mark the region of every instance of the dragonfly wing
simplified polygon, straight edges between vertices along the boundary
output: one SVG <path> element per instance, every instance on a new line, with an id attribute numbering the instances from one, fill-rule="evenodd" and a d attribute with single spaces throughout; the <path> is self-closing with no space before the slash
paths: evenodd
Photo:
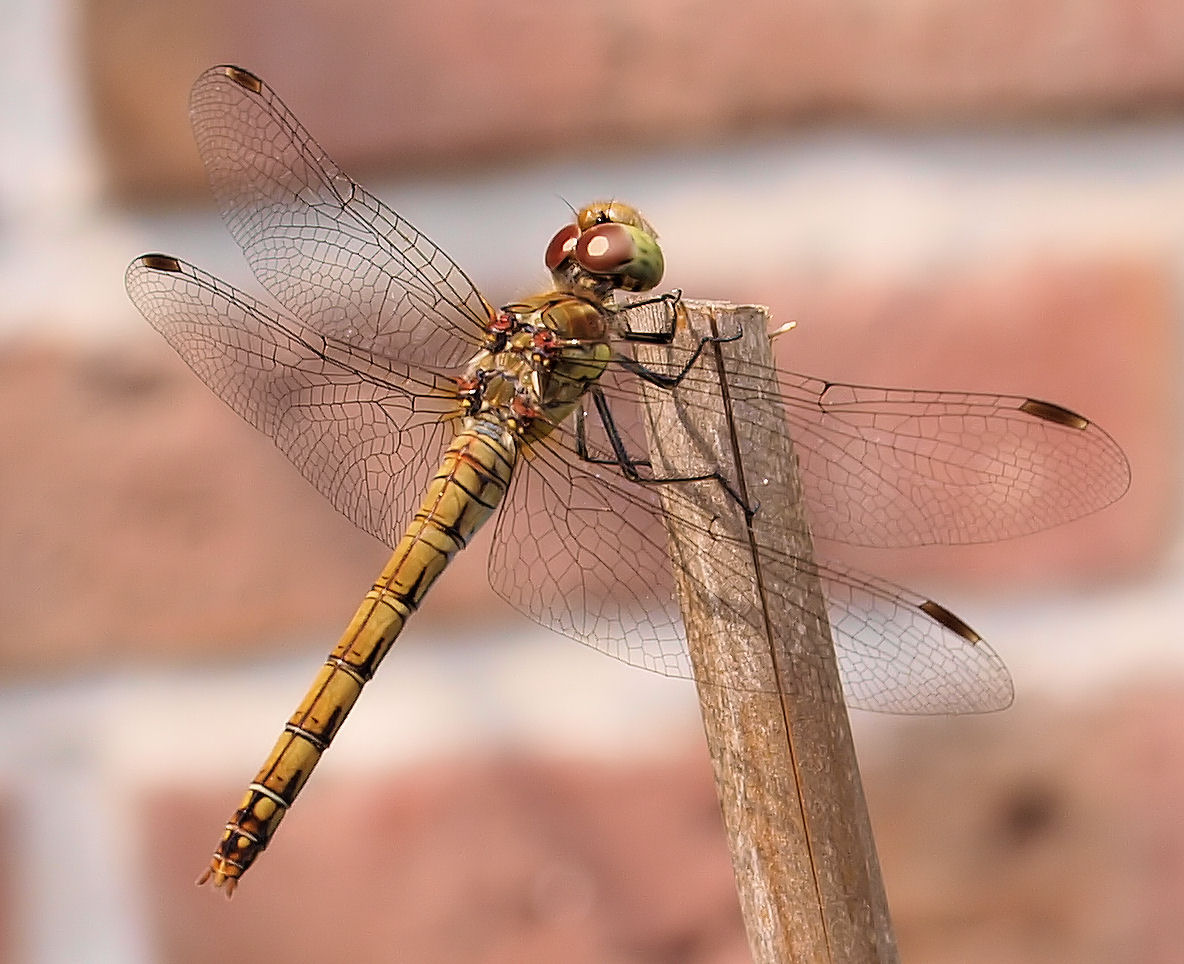
<path id="1" fill-rule="evenodd" d="M 507 602 L 538 623 L 633 665 L 669 676 L 692 678 L 666 550 L 665 534 L 653 492 L 613 485 L 611 474 L 603 478 L 561 458 L 556 448 L 544 445 L 530 450 L 521 462 L 496 526 L 489 571 L 491 585 Z"/>
<path id="2" fill-rule="evenodd" d="M 182 261 L 164 255 L 146 255 L 132 262 L 125 279 L 131 300 L 198 376 L 237 413 L 272 439 L 305 476 L 343 514 L 361 528 L 393 547 L 437 465 L 438 456 L 453 432 L 449 421 L 456 413 L 455 383 L 445 376 L 381 358 L 298 325 L 222 281 Z"/>
<path id="3" fill-rule="evenodd" d="M 817 538 L 878 547 L 989 542 L 1035 532 L 1090 514 L 1116 501 L 1129 487 L 1130 468 L 1120 447 L 1100 426 L 1058 405 L 1020 396 L 881 388 L 838 383 L 779 370 L 779 406 L 759 403 L 763 374 L 751 367 L 728 373 L 732 405 L 747 405 L 756 435 L 788 429 L 794 445 L 812 531 Z M 621 370 L 619 377 L 604 377 L 604 388 L 630 451 L 646 452 L 642 423 L 636 415 L 640 387 L 633 376 Z M 700 397 L 718 396 L 720 385 L 713 368 L 700 359 L 672 392 L 690 406 Z M 689 356 L 685 350 L 670 348 L 660 372 L 677 373 Z M 727 466 L 700 466 L 701 470 L 729 472 Z"/>
<path id="4" fill-rule="evenodd" d="M 787 408 L 791 434 L 798 446 L 803 483 L 812 506 L 827 507 L 817 528 L 818 536 L 855 544 L 892 546 L 989 542 L 1042 530 L 1090 514 L 1116 501 L 1129 487 L 1129 466 L 1118 444 L 1096 424 L 1062 407 L 1026 397 L 975 393 L 900 390 L 830 383 L 785 373 L 782 384 L 812 391 L 813 404 Z"/>
<path id="5" fill-rule="evenodd" d="M 874 711 L 909 714 L 991 712 L 1011 705 L 1014 695 L 1011 677 L 1002 660 L 979 635 L 948 609 L 911 591 L 848 567 L 822 561 L 815 564 L 824 592 L 846 703 L 852 707 Z M 773 556 L 767 564 L 778 567 L 788 563 Z"/>
<path id="6" fill-rule="evenodd" d="M 664 517 L 657 486 L 629 482 L 610 467 L 580 461 L 568 424 L 525 457 L 497 523 L 490 562 L 490 580 L 496 592 L 534 621 L 631 664 L 666 675 L 693 678 L 667 551 Z M 892 584 L 839 565 L 807 561 L 760 546 L 760 564 L 775 570 L 771 585 L 818 577 L 825 597 L 824 612 L 808 611 L 805 604 L 783 599 L 770 600 L 769 611 L 775 618 L 830 622 L 847 704 L 856 708 L 903 713 L 977 712 L 1000 709 L 1012 702 L 1011 680 L 1001 660 L 973 631 L 942 606 Z M 762 632 L 763 608 L 740 601 L 751 598 L 752 585 L 696 588 L 713 592 L 725 612 Z M 699 525 L 680 510 L 676 485 L 672 512 L 683 526 Z M 726 537 L 712 529 L 708 536 L 722 542 Z"/>
<path id="7" fill-rule="evenodd" d="M 261 283 L 295 316 L 323 335 L 363 346 L 385 357 L 447 369 L 458 367 L 472 355 L 492 311 L 463 270 L 432 241 L 340 170 L 266 83 L 241 68 L 220 66 L 203 72 L 191 92 L 190 113 L 197 144 L 225 222 Z"/>

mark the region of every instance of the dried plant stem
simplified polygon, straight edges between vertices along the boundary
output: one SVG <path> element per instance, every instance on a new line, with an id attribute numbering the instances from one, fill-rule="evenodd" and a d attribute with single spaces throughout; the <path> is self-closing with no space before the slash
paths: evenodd
<path id="1" fill-rule="evenodd" d="M 898 958 L 827 622 L 802 613 L 825 613 L 819 582 L 807 564 L 798 575 L 785 575 L 793 567 L 764 565 L 763 553 L 808 560 L 813 558 L 789 435 L 770 438 L 764 418 L 759 438 L 728 395 L 728 372 L 743 371 L 749 388 L 756 372 L 769 374 L 768 399 L 745 398 L 745 404 L 778 404 L 766 311 L 758 307 L 684 301 L 677 345 L 694 348 L 701 337 L 744 332 L 736 342 L 708 345 L 698 377 L 717 369 L 721 381 L 718 409 L 684 406 L 677 391 L 649 386 L 647 410 L 655 475 L 684 476 L 689 465 L 729 466 L 727 474 L 746 503 L 760 508 L 750 517 L 718 481 L 659 487 L 668 515 L 669 542 L 699 688 L 701 708 L 750 944 L 757 963 L 842 962 L 846 964 L 885 964 Z M 660 365 L 665 348 L 648 346 L 638 352 L 644 364 Z"/>

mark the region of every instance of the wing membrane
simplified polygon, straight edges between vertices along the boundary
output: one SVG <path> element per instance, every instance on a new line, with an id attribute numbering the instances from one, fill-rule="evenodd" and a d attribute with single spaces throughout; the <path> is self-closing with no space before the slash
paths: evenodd
<path id="1" fill-rule="evenodd" d="M 260 281 L 291 314 L 326 336 L 363 346 L 383 357 L 452 369 L 467 360 L 480 340 L 491 310 L 466 274 L 436 244 L 345 174 L 262 80 L 238 68 L 222 66 L 207 70 L 194 85 L 189 109 L 197 144 L 225 222 Z"/>
<path id="2" fill-rule="evenodd" d="M 778 406 L 749 406 L 755 432 L 777 431 L 786 424 L 794 444 L 813 534 L 818 538 L 878 547 L 989 542 L 1035 532 L 1090 514 L 1116 501 L 1129 487 L 1129 467 L 1121 449 L 1101 427 L 1064 409 L 1022 396 L 882 388 L 829 381 L 780 370 Z M 647 448 L 639 412 L 640 387 L 636 377 L 621 366 L 605 375 L 601 382 L 627 447 L 644 462 Z M 673 392 L 688 404 L 719 394 L 719 381 L 706 366 L 696 364 Z M 738 406 L 757 398 L 765 372 L 750 368 L 729 374 L 729 393 Z M 689 353 L 671 347 L 662 370 L 680 371 Z M 686 467 L 703 473 L 721 467 L 704 465 Z"/>
<path id="3" fill-rule="evenodd" d="M 631 483 L 577 458 L 569 424 L 563 426 L 522 465 L 498 520 L 490 560 L 490 582 L 499 595 L 533 620 L 630 664 L 671 676 L 693 678 L 667 553 L 664 518 L 656 487 Z M 847 567 L 797 558 L 760 544 L 760 561 L 785 583 L 804 571 L 820 578 L 826 598 L 825 612 L 816 612 L 785 599 L 773 600 L 773 613 L 786 619 L 830 620 L 847 705 L 863 709 L 907 713 L 940 713 L 996 710 L 1011 704 L 1011 677 L 995 652 L 982 639 L 968 639 L 939 616 L 947 611 L 915 593 Z M 749 585 L 714 590 L 733 616 L 759 628 L 760 611 L 743 603 L 753 590 Z M 696 526 L 689 514 L 678 512 L 676 496 L 674 512 L 682 525 Z"/>
<path id="4" fill-rule="evenodd" d="M 265 83 L 239 68 L 217 67 L 201 75 L 190 98 L 194 132 L 224 219 L 258 278 L 285 310 L 277 311 L 181 260 L 149 254 L 133 262 L 126 279 L 131 299 L 210 388 L 275 443 L 348 519 L 392 546 L 402 533 L 452 432 L 460 410 L 453 376 L 480 344 L 492 310 L 463 271 L 435 244 L 342 172 Z M 1119 447 L 1100 427 L 1058 406 L 1018 396 L 875 388 L 780 372 L 778 393 L 769 396 L 765 370 L 728 371 L 731 404 L 756 438 L 790 428 L 813 532 L 818 537 L 878 547 L 989 541 L 1032 532 L 1087 514 L 1115 501 L 1129 485 L 1129 468 Z M 536 621 L 637 666 L 672 676 L 692 676 L 671 574 L 657 480 L 648 461 L 636 357 L 627 353 L 603 375 L 596 398 L 524 456 L 496 525 L 489 579 L 501 596 Z M 776 618 L 830 622 L 848 704 L 868 709 L 921 713 L 997 709 L 1011 702 L 1011 682 L 997 655 L 964 623 L 933 601 L 851 568 L 789 555 L 777 533 L 745 544 L 778 585 L 817 577 L 827 599 L 752 604 L 752 584 L 712 587 L 731 616 L 756 626 L 768 611 Z M 721 385 L 710 364 L 687 365 L 691 354 L 671 345 L 654 371 L 680 377 L 675 400 L 692 406 L 718 394 Z M 667 485 L 668 508 L 683 526 L 701 526 L 690 508 L 693 487 L 715 482 Z M 730 466 L 706 464 L 700 455 L 679 468 L 687 476 L 719 474 L 733 482 Z M 618 460 L 622 448 L 631 458 L 627 473 Z M 707 542 L 728 537 L 700 529 Z"/>
<path id="5" fill-rule="evenodd" d="M 135 305 L 212 391 L 255 427 L 271 438 L 304 476 L 352 522 L 392 546 L 410 517 L 451 433 L 450 418 L 456 414 L 455 383 L 445 376 L 382 359 L 302 327 L 218 279 L 182 261 L 164 256 L 143 256 L 127 269 L 127 288 Z"/>

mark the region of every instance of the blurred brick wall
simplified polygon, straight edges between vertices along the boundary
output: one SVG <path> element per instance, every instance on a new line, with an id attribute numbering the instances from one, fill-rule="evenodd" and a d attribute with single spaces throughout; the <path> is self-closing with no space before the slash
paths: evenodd
<path id="1" fill-rule="evenodd" d="M 350 170 L 505 165 L 527 158 L 635 148 L 643 144 L 724 142 L 738 133 L 822 124 L 914 125 L 1072 122 L 1180 111 L 1184 100 L 1184 9 L 1169 1 L 1082 0 L 1050 4 L 932 0 L 836 4 L 767 0 L 738 4 L 712 0 L 588 5 L 539 0 L 503 4 L 494 12 L 484 5 L 311 1 L 295 12 L 278 3 L 160 3 L 147 9 L 131 0 L 92 0 L 86 6 L 86 48 L 97 124 L 117 193 L 133 198 L 201 189 L 202 177 L 192 153 L 182 110 L 192 78 L 212 63 L 238 63 L 269 79 L 312 131 L 332 132 L 335 158 Z"/>
<path id="2" fill-rule="evenodd" d="M 209 812 L 231 793 L 160 791 L 142 797 L 142 827 L 151 840 L 177 839 L 177 847 L 153 854 L 140 870 L 149 887 L 164 961 L 279 959 L 441 962 L 677 962 L 681 964 L 736 964 L 749 960 L 732 891 L 731 871 L 707 761 L 697 752 L 686 759 L 616 765 L 512 759 L 462 761 L 334 787 L 334 793 L 310 793 L 284 825 L 282 844 L 262 859 L 232 904 L 196 896 L 188 883 L 210 837 Z M 1184 697 L 1167 691 L 1121 693 L 1092 707 L 1029 707 L 1006 714 L 962 719 L 943 731 L 927 720 L 898 720 L 862 769 L 902 960 L 914 964 L 1103 964 L 1173 964 L 1184 939 L 1184 841 L 1177 810 L 1184 783 Z M 365 827 L 365 846 L 351 835 Z"/>
<path id="3" fill-rule="evenodd" d="M 84 4 L 83 48 L 93 106 L 113 193 L 145 200 L 199 188 L 201 177 L 185 113 L 186 91 L 201 69 L 217 61 L 237 61 L 266 76 L 309 127 L 346 167 L 440 163 L 478 173 L 535 152 L 583 155 L 590 149 L 641 149 L 642 143 L 720 143 L 758 131 L 836 125 L 992 127 L 1001 123 L 1099 126 L 1184 107 L 1184 14 L 1174 5 L 1076 0 L 1039 15 L 1029 4 L 695 4 L 587 8 L 560 4 L 512 4 L 492 18 L 473 8 L 419 4 L 305 5 L 297 16 L 273 4 L 139 5 L 113 0 Z M 29 670 L 124 654 L 160 655 L 161 639 L 208 656 L 266 633 L 273 642 L 334 633 L 351 586 L 365 587 L 385 553 L 343 524 L 262 439 L 240 425 L 158 344 L 79 357 L 73 350 L 15 344 L 6 348 L 4 389 L 10 393 L 0 441 L 38 457 L 0 466 L 5 532 L 24 547 L 22 565 L 0 589 L 9 629 L 0 640 L 0 663 Z M 1152 239 L 1109 249 L 1020 251 L 1007 263 L 956 260 L 926 276 L 891 274 L 839 256 L 823 275 L 790 264 L 688 292 L 771 304 L 805 323 L 778 344 L 785 364 L 797 370 L 894 385 L 985 388 L 980 371 L 1010 371 L 1000 390 L 1037 394 L 1096 417 L 1122 442 L 1135 468 L 1135 486 L 1119 506 L 1079 524 L 1009 545 L 894 555 L 890 564 L 854 557 L 901 580 L 961 571 L 968 581 L 1037 586 L 1130 574 L 1153 564 L 1174 523 L 1178 264 Z M 461 571 L 436 591 L 482 583 L 478 554 L 462 554 Z M 54 647 L 29 648 L 22 639 L 52 637 Z M 46 401 L 35 409 L 19 403 L 36 392 Z"/>
<path id="4" fill-rule="evenodd" d="M 359 173 L 450 168 L 469 174 L 539 157 L 723 144 L 783 132 L 850 126 L 890 131 L 1062 128 L 1087 134 L 1180 115 L 1184 106 L 1184 10 L 1178 3 L 1072 0 L 1062 3 L 789 3 L 513 4 L 499 8 L 412 4 L 154 4 L 84 2 L 81 48 L 110 197 L 166 206 L 183 194 L 209 205 L 184 114 L 187 88 L 204 67 L 234 61 L 267 77 L 340 162 Z M 8 571 L 0 587 L 0 665 L 10 677 L 70 674 L 121 659 L 233 659 L 247 642 L 331 639 L 385 557 L 385 550 L 348 528 L 262 439 L 228 412 L 158 343 L 109 348 L 25 342 L 0 345 L 0 537 Z M 976 366 L 1016 368 L 1016 385 L 1094 415 L 1123 443 L 1135 468 L 1135 487 L 1117 509 L 1014 548 L 984 548 L 893 563 L 894 580 L 944 569 L 1000 587 L 1135 577 L 1154 566 L 1176 529 L 1180 266 L 1154 237 L 1141 244 L 1019 255 L 1010 263 L 961 264 L 936 276 L 904 276 L 836 258 L 829 276 L 754 273 L 706 295 L 766 302 L 842 335 L 843 369 L 886 384 L 959 386 Z M 985 801 L 956 776 L 982 755 L 952 742 L 931 786 L 910 782 L 869 795 L 882 814 L 884 862 L 906 957 L 917 960 L 1060 960 L 1054 956 L 956 956 L 976 934 L 989 954 L 1021 901 L 1044 899 L 1078 866 L 1080 906 L 1024 916 L 1016 945 L 1077 948 L 1103 925 L 1081 909 L 1107 906 L 1100 869 L 1129 842 L 1091 838 L 1093 826 L 1126 828 L 1144 850 L 1179 848 L 1165 817 L 1180 709 L 1170 698 L 1158 707 L 1170 724 L 1148 723 L 1162 755 L 1131 762 L 1141 738 L 1113 746 L 1073 740 L 1115 722 L 1094 716 L 1057 731 L 1025 719 L 992 731 L 990 745 L 1006 756 L 1046 736 L 1071 761 L 1093 748 L 1101 762 L 1044 783 L 1017 803 Z M 323 829 L 388 823 L 383 853 L 407 856 L 423 831 L 397 824 L 408 785 L 362 781 L 331 805 L 308 797 L 259 878 L 259 902 L 199 910 L 177 890 L 238 784 L 207 802 L 189 784 L 137 798 L 152 853 L 159 943 L 175 961 L 242 949 L 267 953 L 269 937 L 312 906 L 316 933 L 292 931 L 291 944 L 325 938 L 324 914 L 344 903 L 357 913 L 328 946 L 375 957 L 374 936 L 419 937 L 419 893 L 390 898 L 397 863 L 354 864 L 367 845 L 332 850 Z M 530 870 L 476 840 L 462 868 L 418 864 L 436 908 L 512 891 L 506 961 L 535 933 L 538 960 L 555 959 L 549 937 L 608 949 L 596 960 L 736 960 L 734 920 L 679 913 L 683 889 L 612 944 L 619 925 L 602 923 L 597 945 L 564 910 L 533 905 Z M 581 794 L 648 802 L 620 839 L 598 839 L 590 849 L 616 888 L 638 871 L 611 861 L 647 853 L 636 841 L 668 847 L 669 807 L 638 772 L 599 778 Z M 482 773 L 467 782 L 433 775 L 413 803 L 435 820 L 445 800 L 458 828 L 490 816 L 489 802 L 508 786 L 572 786 L 540 764 L 541 772 Z M 590 818 L 576 807 L 522 798 L 478 834 L 504 842 L 519 820 L 579 843 Z M 460 619 L 480 608 L 456 587 L 484 585 L 480 553 L 465 554 L 428 609 Z M 781 342 L 795 370 L 835 371 L 834 350 L 813 324 Z M 890 795 L 910 791 L 941 814 L 982 815 L 983 839 L 930 838 L 934 812 Z M 924 845 L 968 855 L 964 878 L 905 878 Z M 1123 809 L 1151 785 L 1161 824 L 1130 826 Z M 653 782 L 693 808 L 708 797 L 665 770 Z M 689 819 L 678 842 L 727 874 Z M 330 898 L 302 889 L 309 858 L 335 884 Z M 1067 851 L 1084 836 L 1084 864 L 1042 843 L 1051 835 Z M 1146 917 L 1145 947 L 1173 947 Z M 972 890 L 983 857 L 998 888 Z M 1136 879 L 1138 895 L 1161 899 L 1154 875 Z M 431 929 L 450 930 L 455 920 L 441 909 Z M 656 896 L 667 882 L 648 880 L 640 891 Z M 1068 809 L 1049 818 L 1048 793 Z M 1025 760 L 1024 780 L 1049 762 Z M 1122 799 L 1093 800 L 1100 784 Z M 978 904 L 950 907 L 968 889 Z M 1138 876 L 1123 865 L 1117 888 Z M 1112 930 L 1090 946 L 1114 947 Z M 1128 763 L 1118 781 L 1104 767 Z M 1 892 L 0 921 L 13 919 Z M 1072 329 L 1047 323 L 1069 315 Z"/>

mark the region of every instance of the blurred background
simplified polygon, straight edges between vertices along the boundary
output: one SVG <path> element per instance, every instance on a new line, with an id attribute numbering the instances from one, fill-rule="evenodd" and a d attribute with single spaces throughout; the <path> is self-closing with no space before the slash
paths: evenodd
<path id="1" fill-rule="evenodd" d="M 1055 400 L 1100 422 L 1128 452 L 1135 481 L 1121 504 L 1072 526 L 994 546 L 860 555 L 858 565 L 943 600 L 991 640 L 1016 677 L 1016 706 L 991 717 L 906 719 L 854 714 L 857 744 L 902 956 L 908 962 L 1168 962 L 1184 960 L 1184 562 L 1179 525 L 1181 284 L 1184 279 L 1184 7 L 1169 0 L 754 1 L 658 0 L 646 4 L 309 2 L 2 0 L 0 78 L 0 962 L 382 961 L 740 962 L 748 959 L 692 686 L 636 671 L 524 622 L 487 590 L 481 541 L 443 579 L 367 693 L 276 839 L 231 903 L 192 886 L 236 801 L 388 552 L 335 514 L 269 444 L 213 398 L 126 301 L 121 275 L 133 255 L 166 250 L 256 290 L 215 210 L 187 127 L 187 88 L 207 65 L 235 62 L 265 77 L 335 159 L 452 253 L 497 304 L 542 283 L 542 248 L 576 203 L 611 195 L 635 202 L 661 231 L 672 285 L 694 297 L 763 303 L 798 327 L 779 341 L 783 364 L 797 371 L 876 385 L 1011 392 Z"/>

